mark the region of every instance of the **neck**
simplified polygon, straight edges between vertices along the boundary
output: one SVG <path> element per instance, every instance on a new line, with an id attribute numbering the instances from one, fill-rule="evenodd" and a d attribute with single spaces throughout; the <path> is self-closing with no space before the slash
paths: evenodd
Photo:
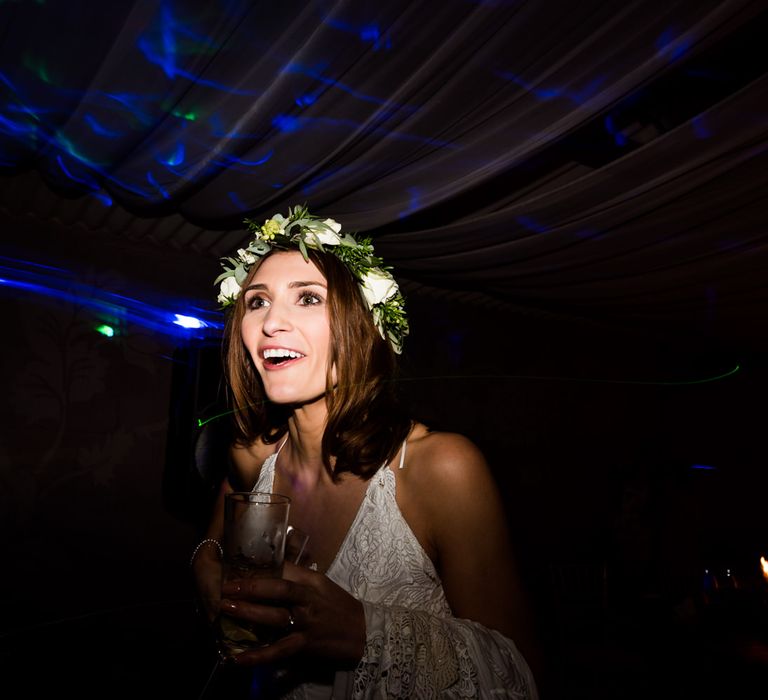
<path id="1" fill-rule="evenodd" d="M 311 480 L 316 481 L 324 477 L 329 477 L 322 460 L 322 440 L 327 420 L 327 408 L 324 400 L 306 405 L 296 408 L 288 421 L 288 442 L 281 452 L 279 460 L 281 471 L 292 479 Z"/>

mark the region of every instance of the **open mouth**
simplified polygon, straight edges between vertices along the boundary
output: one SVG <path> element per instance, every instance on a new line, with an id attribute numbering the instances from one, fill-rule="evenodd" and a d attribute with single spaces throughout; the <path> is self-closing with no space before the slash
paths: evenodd
<path id="1" fill-rule="evenodd" d="M 262 353 L 265 365 L 274 367 L 282 365 L 291 361 L 305 357 L 303 354 L 293 350 L 279 348 L 275 349 L 265 349 Z"/>

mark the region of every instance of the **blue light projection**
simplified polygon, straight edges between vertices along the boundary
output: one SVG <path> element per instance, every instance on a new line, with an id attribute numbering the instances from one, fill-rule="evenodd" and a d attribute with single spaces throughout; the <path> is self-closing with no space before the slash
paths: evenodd
<path id="1" fill-rule="evenodd" d="M 690 121 L 696 138 L 703 139 L 711 138 L 713 134 L 710 128 L 709 128 L 703 115 L 699 114 Z"/>
<path id="2" fill-rule="evenodd" d="M 186 77 L 185 72 L 180 69 L 176 63 L 177 56 L 192 55 L 209 55 L 214 53 L 218 46 L 208 37 L 194 31 L 187 25 L 174 19 L 169 2 L 161 2 L 157 22 L 138 38 L 138 46 L 150 62 L 159 66 L 168 78 L 172 79 L 180 75 Z"/>
<path id="3" fill-rule="evenodd" d="M 66 176 L 71 180 L 85 185 L 90 189 L 98 190 L 100 186 L 90 178 L 80 177 L 77 176 L 72 173 L 65 164 L 61 155 L 56 155 L 56 161 Z"/>
<path id="4" fill-rule="evenodd" d="M 71 272 L 57 267 L 42 265 L 28 261 L 0 258 L 4 264 L 0 264 L 0 293 L 4 289 L 11 289 L 71 303 L 91 309 L 96 313 L 118 318 L 151 331 L 178 338 L 219 337 L 224 326 L 222 313 L 201 309 L 193 302 L 176 301 L 187 313 L 172 311 L 165 307 L 79 283 Z"/>
<path id="5" fill-rule="evenodd" d="M 103 126 L 100 122 L 98 122 L 94 116 L 90 114 L 85 114 L 84 120 L 95 134 L 111 139 L 117 138 L 123 134 L 123 132 Z"/>
<path id="6" fill-rule="evenodd" d="M 235 206 L 236 209 L 241 212 L 244 212 L 248 210 L 248 208 L 237 193 L 233 191 L 228 191 L 227 195 L 230 200 Z"/>
<path id="7" fill-rule="evenodd" d="M 46 112 L 55 114 L 55 110 L 34 109 L 19 102 L 20 90 L 3 74 L 2 81 L 13 93 L 12 99 L 7 108 L 9 112 L 25 114 L 34 119 L 34 123 L 21 123 L 0 114 L 0 131 L 12 135 L 28 137 L 32 147 L 49 147 L 54 152 L 58 152 L 54 159 L 66 177 L 73 181 L 86 186 L 89 190 L 94 191 L 101 188 L 91 177 L 75 175 L 71 167 L 65 165 L 62 155 L 69 156 L 89 170 L 99 173 L 104 171 L 104 164 L 98 163 L 84 155 L 79 148 L 56 127 L 49 127 L 41 122 L 39 115 Z M 92 121 L 88 126 L 94 126 Z"/>
<path id="8" fill-rule="evenodd" d="M 518 216 L 515 221 L 528 230 L 537 233 L 543 233 L 548 231 L 548 228 L 544 225 L 540 223 L 533 218 L 528 216 Z"/>
<path id="9" fill-rule="evenodd" d="M 314 104 L 317 99 L 316 95 L 308 93 L 295 98 L 295 104 L 300 107 L 305 107 Z"/>
<path id="10" fill-rule="evenodd" d="M 21 62 L 0 72 L 0 137 L 12 147 L 0 146 L 0 168 L 9 169 L 34 160 L 54 179 L 108 207 L 126 197 L 150 202 L 170 201 L 182 184 L 211 178 L 226 170 L 252 175 L 269 163 L 258 186 L 280 189 L 294 180 L 293 162 L 286 173 L 279 170 L 281 162 L 264 139 L 270 137 L 269 128 L 288 135 L 309 130 L 364 131 L 366 135 L 453 149 L 457 145 L 420 134 L 386 128 L 390 120 L 418 113 L 419 105 L 397 104 L 334 77 L 331 60 L 320 52 L 302 52 L 300 62 L 292 51 L 283 56 L 266 53 L 266 61 L 274 64 L 273 80 L 284 74 L 288 100 L 276 101 L 272 113 L 258 113 L 258 121 L 243 119 L 258 98 L 273 90 L 272 83 L 252 85 L 240 75 L 217 71 L 236 55 L 239 61 L 244 47 L 269 49 L 271 36 L 259 34 L 250 3 L 228 0 L 189 4 L 160 0 L 144 25 L 123 27 L 121 38 L 130 37 L 121 45 L 138 70 L 144 70 L 149 88 L 137 87 L 135 71 L 115 70 L 113 81 L 102 81 L 100 73 L 85 81 L 75 57 L 67 64 L 45 42 L 31 43 Z M 359 17 L 353 24 L 327 17 L 322 21 L 376 51 L 393 49 L 389 30 L 372 17 Z M 337 91 L 377 108 L 374 119 L 351 119 L 310 116 L 304 113 Z M 306 185 L 310 191 L 328 174 L 322 175 Z M 249 142 L 241 144 L 221 144 L 221 140 Z M 239 213 L 245 209 L 230 196 Z M 239 184 L 224 189 L 240 189 Z"/>
<path id="11" fill-rule="evenodd" d="M 103 205 L 107 207 L 111 207 L 114 203 L 112 197 L 107 193 L 102 191 L 92 192 L 92 196 L 96 197 L 98 201 L 100 201 Z"/>
<path id="12" fill-rule="evenodd" d="M 0 130 L 10 134 L 17 134 L 24 135 L 36 133 L 36 127 L 33 125 L 18 123 L 5 117 L 0 114 Z"/>
<path id="13" fill-rule="evenodd" d="M 322 84 L 342 91 L 364 102 L 371 102 L 382 106 L 390 104 L 389 101 L 372 95 L 369 95 L 355 89 L 351 86 L 335 79 L 321 74 L 322 68 L 307 66 L 297 62 L 289 62 L 283 67 L 282 72 L 288 74 L 294 73 L 304 75 L 312 78 Z M 417 108 L 399 105 L 398 109 L 402 109 L 413 112 Z"/>
<path id="14" fill-rule="evenodd" d="M 617 127 L 614 122 L 614 118 L 612 114 L 607 114 L 604 119 L 604 125 L 607 132 L 612 135 L 617 146 L 626 146 L 628 142 L 627 138 Z"/>
<path id="15" fill-rule="evenodd" d="M 83 95 L 83 101 L 94 99 L 94 104 L 98 104 L 102 101 L 98 98 L 104 97 L 108 101 L 107 106 L 114 107 L 110 102 L 116 102 L 122 110 L 117 114 L 124 115 L 127 113 L 130 117 L 141 125 L 148 126 L 152 123 L 153 119 L 148 109 L 140 104 L 152 100 L 149 96 L 130 93 L 121 93 L 103 92 L 95 91 Z"/>
<path id="16" fill-rule="evenodd" d="M 326 24 L 334 28 L 357 37 L 364 43 L 369 44 L 373 47 L 374 51 L 384 50 L 388 50 L 392 48 L 392 42 L 391 37 L 387 34 L 382 34 L 380 27 L 377 24 L 371 23 L 358 26 L 332 17 L 326 17 L 324 20 Z"/>
<path id="17" fill-rule="evenodd" d="M 656 44 L 659 55 L 667 57 L 672 62 L 677 60 L 687 53 L 693 43 L 690 37 L 679 38 L 679 31 L 673 27 L 667 27 L 657 39 Z"/>
<path id="18" fill-rule="evenodd" d="M 65 177 L 84 188 L 106 205 L 111 205 L 113 197 L 101 191 L 101 182 L 105 181 L 141 198 L 150 199 L 155 192 L 167 200 L 168 191 L 151 172 L 145 175 L 152 189 L 142 188 L 139 183 L 129 183 L 114 177 L 110 163 L 100 163 L 84 154 L 68 134 L 62 133 L 58 126 L 68 107 L 39 109 L 27 105 L 19 82 L 0 72 L 0 81 L 12 94 L 5 105 L 0 104 L 0 131 L 16 140 L 25 140 L 28 147 L 36 151 L 47 149 Z M 53 99 L 62 98 L 70 104 L 72 99 L 92 108 L 82 114 L 81 121 L 91 134 L 108 139 L 130 136 L 156 122 L 158 108 L 186 123 L 195 121 L 199 116 L 195 111 L 164 104 L 165 94 L 137 94 L 126 91 L 76 90 L 60 85 L 54 85 L 45 59 L 28 53 L 24 62 L 28 70 L 41 82 L 55 88 L 47 94 Z M 137 39 L 145 57 L 160 66 L 168 78 L 187 78 L 199 85 L 222 89 L 231 94 L 255 95 L 258 91 L 234 89 L 230 86 L 200 79 L 182 69 L 176 62 L 179 56 L 211 54 L 219 48 L 208 37 L 175 19 L 168 3 L 162 3 L 156 21 Z M 179 138 L 173 152 L 154 156 L 157 161 L 169 168 L 181 165 L 187 157 L 187 145 Z M 212 170 L 219 170 L 232 164 L 226 161 L 213 163 Z M 49 113 L 54 121 L 47 125 L 41 121 L 41 116 Z M 210 144 L 203 144 L 203 151 L 210 152 Z M 4 159 L 6 165 L 13 166 L 12 160 Z M 71 121 L 71 128 L 76 128 L 76 123 Z M 74 159 L 68 163 L 64 157 Z"/>
<path id="19" fill-rule="evenodd" d="M 159 158 L 158 160 L 161 164 L 165 164 L 171 166 L 177 166 L 183 163 L 185 159 L 185 146 L 183 142 L 178 142 L 176 146 L 171 154 L 166 158 Z"/>
<path id="20" fill-rule="evenodd" d="M 563 87 L 553 86 L 537 86 L 525 80 L 519 75 L 505 71 L 495 71 L 496 76 L 519 86 L 542 101 L 547 101 L 560 98 L 568 100 L 578 106 L 584 105 L 589 100 L 598 94 L 600 88 L 606 81 L 606 76 L 599 76 L 591 81 L 580 90 L 576 91 Z"/>
<path id="21" fill-rule="evenodd" d="M 353 164 L 344 168 L 330 168 L 320 172 L 313 176 L 302 188 L 302 193 L 305 195 L 310 195 L 318 185 L 329 178 L 336 176 L 341 172 L 346 172 L 349 176 L 355 169 Z"/>
<path id="22" fill-rule="evenodd" d="M 273 153 L 272 149 L 262 157 L 256 160 L 247 160 L 227 153 L 216 161 L 221 163 L 223 167 L 238 166 L 243 166 L 246 168 L 251 168 L 265 164 L 272 158 Z"/>
<path id="23" fill-rule="evenodd" d="M 54 180 L 111 206 L 113 198 L 130 209 L 141 205 L 140 200 L 162 204 L 228 170 L 235 180 L 210 189 L 216 192 L 279 189 L 296 183 L 295 161 L 281 152 L 289 136 L 340 136 L 397 140 L 443 149 L 458 149 L 457 143 L 436 137 L 449 133 L 425 120 L 402 121 L 423 109 L 417 92 L 392 93 L 345 64 L 339 43 L 366 57 L 374 71 L 385 70 L 390 54 L 402 48 L 396 17 L 364 2 L 353 10 L 344 3 L 317 4 L 318 37 L 289 37 L 291 12 L 276 13 L 273 24 L 263 22 L 258 9 L 244 0 L 214 0 L 191 2 L 163 0 L 148 4 L 149 13 L 134 12 L 113 37 L 102 37 L 105 64 L 89 66 L 89 54 L 63 56 L 43 31 L 25 44 L 17 61 L 0 67 L 0 166 L 4 170 L 34 162 Z M 549 74 L 532 65 L 523 70 L 513 51 L 497 53 L 495 70 L 480 59 L 472 68 L 510 83 L 506 90 L 516 99 L 520 89 L 541 102 L 562 101 L 556 108 L 566 110 L 592 103 L 626 66 Z M 686 27 L 669 20 L 645 41 L 643 57 L 676 61 L 688 52 L 693 42 Z M 621 113 L 614 109 L 598 124 L 619 147 L 633 145 L 622 132 Z M 371 179 L 391 170 L 385 154 L 365 175 Z M 516 0 L 468 0 L 488 8 L 513 6 Z M 410 193 L 410 201 L 402 203 L 403 213 L 420 209 L 421 198 Z M 707 126 L 700 118 L 691 124 L 697 138 L 708 138 Z M 243 212 L 242 202 L 224 196 L 223 205 Z M 109 3 L 95 4 L 92 12 L 110 16 Z M 310 192 L 329 174 L 324 174 L 305 185 Z M 253 175 L 255 180 L 242 185 L 240 175 Z M 112 38 L 117 51 L 108 50 Z"/>
<path id="24" fill-rule="evenodd" d="M 188 79 L 196 84 L 232 94 L 247 96 L 258 96 L 262 91 L 246 90 L 233 87 L 222 82 L 203 78 L 179 66 L 176 59 L 181 56 L 194 55 L 211 55 L 219 48 L 211 38 L 196 32 L 188 25 L 176 20 L 172 14 L 168 3 L 162 3 L 160 10 L 160 16 L 157 24 L 151 27 L 137 39 L 137 47 L 149 63 L 160 67 L 167 78 L 171 80 L 178 78 Z"/>
<path id="25" fill-rule="evenodd" d="M 416 211 L 421 208 L 421 189 L 417 187 L 407 187 L 408 199 L 408 207 L 398 213 L 398 218 L 403 218 Z"/>
<path id="26" fill-rule="evenodd" d="M 170 196 L 168 192 L 156 179 L 151 171 L 147 171 L 146 175 L 148 182 L 154 186 L 164 199 L 170 199 Z"/>
<path id="27" fill-rule="evenodd" d="M 273 118 L 272 123 L 273 126 L 283 132 L 288 133 L 296 132 L 302 128 L 302 120 L 293 116 L 280 114 Z"/>

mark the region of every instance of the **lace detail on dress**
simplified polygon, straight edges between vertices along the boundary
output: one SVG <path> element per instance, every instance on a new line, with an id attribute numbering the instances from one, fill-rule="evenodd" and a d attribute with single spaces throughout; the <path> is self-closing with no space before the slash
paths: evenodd
<path id="1" fill-rule="evenodd" d="M 368 636 L 366 652 L 355 675 L 354 698 L 370 697 L 370 690 L 378 687 L 378 693 L 390 698 L 434 698 L 443 690 L 456 685 L 460 675 L 457 648 L 452 646 L 449 637 L 441 633 L 438 619 L 431 616 L 413 616 L 407 610 L 393 611 L 387 627 L 383 627 Z"/>
<path id="2" fill-rule="evenodd" d="M 500 634 L 468 620 L 438 618 L 418 611 L 401 608 L 385 608 L 364 603 L 368 636 L 364 655 L 356 671 L 353 699 L 385 698 L 395 700 L 445 698 L 484 698 L 490 696 L 522 700 L 537 699 L 537 692 L 529 669 L 512 642 Z"/>
<path id="3" fill-rule="evenodd" d="M 395 474 L 385 465 L 372 478 L 355 519 L 348 533 L 327 573 L 329 577 L 358 599 L 380 604 L 414 608 L 444 617 L 451 614 L 439 577 L 431 561 L 403 517 L 397 505 Z"/>

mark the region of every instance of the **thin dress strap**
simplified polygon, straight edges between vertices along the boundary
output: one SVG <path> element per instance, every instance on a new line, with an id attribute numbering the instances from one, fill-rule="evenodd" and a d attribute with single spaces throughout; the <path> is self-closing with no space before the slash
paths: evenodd
<path id="1" fill-rule="evenodd" d="M 407 441 L 404 441 L 401 450 L 401 454 L 398 469 L 402 469 L 404 466 L 404 460 L 405 458 Z"/>

